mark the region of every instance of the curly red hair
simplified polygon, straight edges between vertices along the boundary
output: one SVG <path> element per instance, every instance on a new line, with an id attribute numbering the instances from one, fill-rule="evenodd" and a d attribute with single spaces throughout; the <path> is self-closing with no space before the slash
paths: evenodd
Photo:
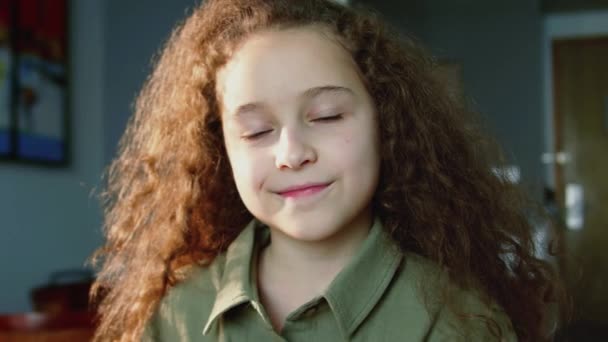
<path id="1" fill-rule="evenodd" d="M 371 11 L 357 10 L 324 0 L 207 0 L 175 29 L 137 99 L 135 112 L 121 141 L 119 154 L 108 169 L 106 189 L 102 195 L 105 212 L 106 243 L 94 256 L 93 260 L 104 260 L 91 296 L 98 301 L 100 318 L 95 340 L 136 340 L 140 338 L 146 323 L 168 290 L 187 276 L 187 266 L 207 266 L 232 242 L 252 217 L 239 198 L 224 147 L 218 100 L 215 93 L 216 73 L 248 36 L 259 30 L 318 25 L 327 28 L 337 36 L 351 54 L 378 109 L 381 142 L 381 180 L 373 200 L 375 214 L 381 216 L 385 228 L 403 251 L 414 252 L 434 261 L 461 287 L 477 289 L 505 309 L 520 340 L 536 341 L 548 338 L 541 327 L 547 318 L 546 301 L 555 297 L 559 284 L 555 273 L 545 262 L 535 258 L 530 222 L 525 215 L 531 204 L 517 187 L 491 171 L 502 163 L 493 143 L 481 135 L 471 112 L 448 94 L 435 75 L 436 62 L 411 38 L 397 34 Z"/>

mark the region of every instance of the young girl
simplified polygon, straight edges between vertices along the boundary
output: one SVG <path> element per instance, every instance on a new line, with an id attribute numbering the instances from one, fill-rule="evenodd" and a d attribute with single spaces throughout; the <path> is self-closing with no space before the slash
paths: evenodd
<path id="1" fill-rule="evenodd" d="M 530 226 L 524 214 L 528 202 L 508 181 L 492 172 L 497 163 L 488 157 L 488 145 L 473 128 L 468 111 L 435 78 L 435 62 L 409 38 L 400 38 L 373 15 L 324 0 L 207 0 L 175 30 L 137 101 L 135 113 L 122 140 L 120 154 L 110 167 L 106 197 L 106 244 L 98 253 L 104 260 L 93 294 L 101 299 L 97 340 L 230 341 L 469 341 L 473 340 L 534 341 L 548 339 L 546 302 L 554 294 L 555 276 L 547 264 L 534 257 Z"/>

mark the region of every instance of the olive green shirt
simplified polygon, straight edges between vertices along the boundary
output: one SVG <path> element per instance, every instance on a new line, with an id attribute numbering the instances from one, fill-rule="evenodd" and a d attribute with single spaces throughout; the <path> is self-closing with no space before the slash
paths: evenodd
<path id="1" fill-rule="evenodd" d="M 427 277 L 440 269 L 424 258 L 411 253 L 401 253 L 383 230 L 380 220 L 376 219 L 365 241 L 350 262 L 334 279 L 324 293 L 302 305 L 288 315 L 280 332 L 274 331 L 258 296 L 256 277 L 257 252 L 270 241 L 269 228 L 255 220 L 250 223 L 224 253 L 218 256 L 210 266 L 193 270 L 185 281 L 171 289 L 146 327 L 144 340 L 163 341 L 257 341 L 496 341 L 516 341 L 507 315 L 494 305 L 491 309 L 470 292 L 460 291 L 458 297 L 465 314 L 490 316 L 502 330 L 502 338 L 493 337 L 490 325 L 479 319 L 459 320 L 447 307 L 421 300 L 420 286 L 432 291 L 435 282 L 425 280 L 440 278 Z"/>

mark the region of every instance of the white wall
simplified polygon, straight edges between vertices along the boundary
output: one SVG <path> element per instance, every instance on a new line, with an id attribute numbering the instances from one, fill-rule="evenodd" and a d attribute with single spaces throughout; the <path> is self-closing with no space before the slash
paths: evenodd
<path id="1" fill-rule="evenodd" d="M 103 11 L 103 0 L 80 0 L 72 2 L 70 49 L 72 91 L 71 95 L 72 135 L 72 163 L 68 168 L 52 169 L 4 162 L 0 164 L 0 213 L 2 232 L 0 243 L 0 266 L 2 281 L 0 285 L 0 312 L 22 312 L 30 309 L 29 289 L 46 283 L 50 272 L 67 268 L 81 268 L 85 260 L 101 241 L 99 212 L 97 202 L 89 197 L 90 190 L 99 182 L 103 159 L 103 109 L 102 78 L 104 67 L 103 55 L 104 45 L 102 25 Z"/>
<path id="2" fill-rule="evenodd" d="M 554 147 L 553 112 L 554 108 L 553 87 L 553 71 L 552 48 L 552 41 L 556 39 L 565 38 L 578 38 L 602 35 L 608 35 L 608 10 L 602 11 L 594 11 L 571 13 L 562 13 L 547 15 L 543 20 L 543 39 L 542 43 L 543 65 L 543 84 L 544 126 L 544 150 L 551 155 L 555 153 Z M 554 185 L 555 182 L 553 170 L 553 164 L 547 164 L 545 171 L 545 176 L 549 184 Z"/>

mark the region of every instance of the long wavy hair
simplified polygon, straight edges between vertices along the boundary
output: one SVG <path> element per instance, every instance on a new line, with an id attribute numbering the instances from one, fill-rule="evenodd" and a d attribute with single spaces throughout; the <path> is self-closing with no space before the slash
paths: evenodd
<path id="1" fill-rule="evenodd" d="M 546 302 L 555 298 L 559 285 L 556 274 L 546 262 L 535 258 L 531 224 L 527 216 L 531 203 L 524 194 L 505 177 L 492 171 L 503 164 L 494 144 L 480 133 L 480 125 L 462 100 L 451 96 L 436 76 L 435 60 L 413 39 L 389 27 L 372 10 L 348 7 L 326 0 L 208 0 L 196 8 L 173 31 L 137 99 L 134 113 L 120 142 L 119 154 L 109 167 L 101 197 L 105 212 L 104 230 L 107 241 L 91 259 L 102 266 L 91 294 L 100 315 L 95 340 L 137 340 L 167 290 L 187 277 L 189 267 L 205 267 L 226 249 L 252 217 L 238 195 L 224 146 L 220 109 L 216 95 L 216 74 L 248 36 L 261 30 L 318 25 L 328 29 L 340 39 L 352 56 L 377 107 L 381 144 L 381 179 L 373 199 L 375 214 L 381 217 L 385 228 L 402 251 L 420 254 L 437 264 L 449 275 L 450 281 L 464 288 L 475 288 L 506 311 L 520 340 L 536 341 L 548 338 L 542 327 L 547 318 Z"/>

